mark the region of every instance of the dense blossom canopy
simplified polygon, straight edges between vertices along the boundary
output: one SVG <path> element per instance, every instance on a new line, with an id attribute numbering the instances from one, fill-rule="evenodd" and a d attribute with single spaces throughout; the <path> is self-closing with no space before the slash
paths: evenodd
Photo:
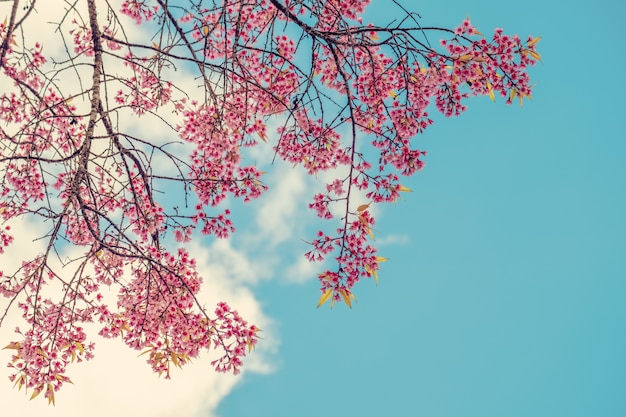
<path id="1" fill-rule="evenodd" d="M 503 96 L 507 103 L 531 97 L 527 68 L 540 58 L 535 49 L 539 38 L 510 36 L 498 28 L 490 38 L 480 33 L 468 19 L 454 29 L 421 26 L 418 15 L 405 11 L 399 23 L 383 27 L 361 22 L 368 0 L 251 0 L 177 1 L 175 6 L 163 0 L 78 1 L 55 22 L 63 52 L 45 50 L 46 41 L 25 29 L 38 15 L 38 2 L 12 0 L 2 4 L 0 30 L 0 215 L 5 224 L 0 232 L 0 253 L 13 242 L 9 221 L 23 216 L 47 224 L 46 250 L 25 260 L 17 271 L 0 271 L 0 293 L 10 301 L 2 320 L 12 308 L 21 311 L 25 323 L 7 348 L 13 349 L 11 380 L 54 402 L 54 392 L 69 380 L 65 370 L 72 361 L 92 358 L 95 346 L 84 330 L 85 323 L 100 323 L 100 336 L 122 338 L 127 345 L 144 353 L 156 373 L 169 375 L 170 365 L 181 366 L 208 348 L 223 352 L 212 364 L 218 372 L 238 372 L 245 354 L 257 343 L 259 330 L 223 302 L 210 312 L 197 297 L 203 281 L 184 245 L 198 233 L 225 239 L 236 229 L 221 202 L 232 196 L 247 201 L 261 196 L 268 189 L 257 166 L 246 163 L 245 149 L 260 144 L 273 147 L 277 158 L 302 166 L 311 176 L 323 171 L 334 174 L 322 192 L 312 195 L 308 207 L 329 226 L 311 238 L 307 259 L 314 262 L 332 259 L 319 275 L 322 294 L 318 305 L 342 301 L 351 306 L 354 285 L 363 278 L 378 277 L 379 264 L 385 260 L 374 247 L 372 205 L 397 201 L 400 192 L 409 191 L 399 180 L 423 168 L 424 151 L 415 147 L 415 138 L 434 121 L 428 116 L 431 103 L 445 116 L 459 116 L 469 95 Z M 157 122 L 172 133 L 166 141 L 126 129 L 125 120 L 138 117 Z M 195 91 L 186 90 L 176 73 L 177 68 L 194 73 Z M 55 253 L 78 247 L 81 255 L 59 265 Z M 100 292 L 104 286 L 118 289 L 117 303 L 110 304 Z M 170 210 L 167 199 L 177 198 L 182 202 Z M 366 198 L 353 202 L 357 190 Z M 431 45 L 430 38 L 445 39 Z"/>

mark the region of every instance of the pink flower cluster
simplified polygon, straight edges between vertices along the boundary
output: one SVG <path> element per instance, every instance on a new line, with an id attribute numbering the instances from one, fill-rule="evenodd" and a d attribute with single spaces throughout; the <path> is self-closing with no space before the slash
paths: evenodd
<path id="1" fill-rule="evenodd" d="M 67 62 L 95 71 L 86 88 L 62 91 L 56 77 L 73 71 L 46 61 L 40 42 L 28 47 L 5 22 L 0 25 L 0 76 L 5 87 L 0 93 L 0 216 L 4 222 L 21 216 L 38 217 L 51 224 L 46 251 L 25 262 L 15 273 L 0 272 L 0 295 L 17 300 L 26 325 L 17 330 L 18 340 L 10 343 L 12 381 L 54 401 L 54 393 L 69 379 L 65 373 L 70 363 L 91 358 L 94 346 L 83 330 L 86 323 L 101 323 L 100 336 L 121 338 L 129 347 L 142 351 L 153 370 L 168 377 L 172 366 L 181 367 L 205 350 L 218 348 L 223 354 L 212 363 L 218 372 L 239 372 L 245 354 L 257 344 L 259 330 L 222 302 L 210 313 L 197 298 L 203 279 L 186 249 L 170 250 L 166 246 L 190 242 L 196 232 L 224 239 L 236 230 L 228 210 L 220 206 L 231 197 L 247 202 L 264 194 L 263 172 L 245 154 L 250 146 L 273 146 L 276 157 L 304 168 L 311 176 L 324 172 L 333 174 L 307 205 L 327 225 L 315 235 L 305 256 L 312 262 L 334 259 L 334 266 L 319 274 L 321 301 L 353 303 L 355 285 L 364 278 L 377 278 L 382 261 L 374 244 L 372 205 L 395 202 L 406 189 L 400 179 L 423 169 L 426 154 L 414 139 L 433 123 L 428 111 L 433 106 L 447 117 L 462 114 L 471 95 L 502 96 L 509 103 L 532 96 L 528 68 L 541 58 L 535 49 L 539 38 L 510 36 L 498 28 L 490 39 L 483 36 L 467 18 L 456 29 L 436 29 L 447 37 L 434 47 L 421 40 L 427 31 L 420 28 L 361 25 L 362 15 L 370 0 L 281 1 L 277 0 L 224 0 L 211 6 L 193 4 L 163 10 L 150 0 L 123 0 L 120 12 L 133 20 L 156 32 L 157 43 L 142 45 L 141 40 L 129 39 L 113 11 L 95 13 L 73 22 Z M 135 116 L 159 121 L 172 130 L 190 151 L 180 156 L 169 145 L 126 129 L 122 121 Z M 190 98 L 163 69 L 194 66 L 201 94 Z M 53 253 L 67 243 L 82 248 L 83 256 L 71 262 L 73 273 L 50 266 Z M 101 286 L 118 288 L 117 309 L 105 303 Z M 14 241 L 6 225 L 0 232 L 0 253 Z M 106 59 L 125 63 L 123 72 L 112 74 Z M 104 51 L 94 47 L 93 33 L 100 36 Z"/>
<path id="2" fill-rule="evenodd" d="M 141 264 L 131 265 L 133 279 L 131 283 L 122 289 L 118 302 L 120 312 L 115 314 L 105 311 L 101 314 L 100 319 L 105 325 L 100 334 L 106 337 L 121 337 L 128 346 L 149 353 L 147 361 L 158 374 L 165 373 L 169 379 L 171 365 L 180 367 L 199 355 L 202 349 L 219 348 L 223 350 L 223 355 L 213 363 L 218 372 L 233 371 L 237 373 L 246 353 L 245 347 L 252 348 L 257 342 L 258 327 L 251 326 L 225 303 L 220 303 L 215 312 L 215 318 L 211 319 L 204 313 L 195 311 L 197 304 L 196 295 L 200 288 L 202 281 L 195 268 L 195 262 L 184 249 L 179 249 L 177 254 L 162 253 L 153 255 L 161 262 L 147 267 Z"/>
<path id="3" fill-rule="evenodd" d="M 143 22 L 149 22 L 156 14 L 159 10 L 159 6 L 148 6 L 153 1 L 147 0 L 124 0 L 121 6 L 120 12 L 130 17 L 135 20 L 136 24 L 139 25 Z"/>

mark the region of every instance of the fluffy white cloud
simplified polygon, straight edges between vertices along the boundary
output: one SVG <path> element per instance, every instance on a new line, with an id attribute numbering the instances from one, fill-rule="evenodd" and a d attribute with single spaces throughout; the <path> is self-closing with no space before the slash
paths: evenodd
<path id="1" fill-rule="evenodd" d="M 88 415 L 92 417 L 119 415 L 136 415 L 190 417 L 198 415 L 209 416 L 213 414 L 219 403 L 245 376 L 246 372 L 272 372 L 272 357 L 279 343 L 272 330 L 272 321 L 264 314 L 248 285 L 261 270 L 267 269 L 268 265 L 248 259 L 248 255 L 231 247 L 230 241 L 217 241 L 207 247 L 196 243 L 186 248 L 198 260 L 198 269 L 206 281 L 199 297 L 209 309 L 218 301 L 226 301 L 244 317 L 264 330 L 262 343 L 247 357 L 241 376 L 216 374 L 210 364 L 210 354 L 203 356 L 181 370 L 174 370 L 171 380 L 159 379 L 135 350 L 131 350 L 118 340 L 107 340 L 95 336 L 96 346 L 95 359 L 71 366 L 67 372 L 75 385 L 66 384 L 56 397 L 57 407 L 48 406 L 46 400 L 41 397 L 29 402 L 23 390 L 12 389 L 7 377 L 11 370 L 0 365 L 0 388 L 2 392 L 2 414 L 16 417 L 53 416 L 71 417 Z M 59 21 L 69 3 L 38 2 L 36 10 L 24 27 L 26 34 L 34 40 L 42 40 L 46 55 L 63 56 L 65 48 L 55 32 L 56 25 L 45 23 Z M 16 270 L 22 260 L 44 251 L 45 240 L 35 240 L 46 233 L 45 225 L 22 222 L 13 222 L 14 243 L 0 259 L 0 270 L 7 272 Z M 141 132 L 143 136 L 157 143 L 165 143 L 173 138 L 162 129 L 162 125 L 148 117 L 121 121 L 128 132 Z M 0 329 L 0 347 L 6 346 L 14 337 L 13 329 L 22 322 L 19 313 L 13 308 Z M 178 68 L 177 81 L 182 88 L 192 92 L 197 90 L 194 78 L 185 73 L 184 68 Z M 56 80 L 59 87 L 74 90 L 79 87 L 75 80 L 69 81 L 61 76 Z M 129 37 L 140 35 L 139 28 L 127 19 L 125 31 Z M 10 12 L 11 1 L 0 5 L 0 21 Z M 12 351 L 4 350 L 0 352 L 0 364 L 9 362 Z M 0 298 L 0 315 L 6 309 L 9 300 Z M 81 72 L 82 82 L 89 82 L 88 66 Z M 155 159 L 154 166 L 166 166 Z M 73 16 L 70 12 L 67 27 Z M 123 67 L 113 68 L 120 73 Z M 97 2 L 101 8 L 107 3 Z M 87 2 L 78 2 L 79 7 Z M 77 99 L 75 105 L 82 106 Z"/>
<path id="2" fill-rule="evenodd" d="M 96 344 L 95 358 L 90 361 L 72 365 L 67 372 L 75 385 L 66 384 L 57 394 L 55 407 L 48 406 L 44 398 L 27 401 L 30 395 L 16 389 L 10 390 L 11 384 L 8 380 L 9 369 L 4 367 L 0 375 L 0 387 L 4 386 L 2 400 L 3 414 L 19 417 L 50 416 L 76 417 L 87 415 L 94 417 L 117 415 L 144 415 L 168 417 L 192 417 L 197 415 L 210 416 L 224 397 L 240 382 L 247 372 L 267 373 L 273 370 L 272 358 L 279 343 L 274 334 L 272 320 L 263 313 L 260 305 L 249 288 L 242 284 L 246 280 L 239 278 L 253 275 L 256 268 L 253 261 L 239 262 L 245 259 L 239 252 L 222 243 L 207 248 L 194 243 L 187 248 L 198 261 L 198 269 L 206 281 L 198 298 L 210 308 L 218 301 L 226 301 L 238 310 L 247 320 L 263 329 L 263 341 L 246 359 L 242 374 L 238 376 L 216 374 L 210 365 L 211 355 L 207 353 L 181 370 L 174 370 L 171 380 L 160 379 L 151 370 L 143 358 L 138 358 L 138 352 L 128 348 L 119 340 L 108 340 L 95 336 Z M 17 239 L 0 258 L 3 271 L 11 271 L 18 267 L 23 257 L 43 251 L 45 242 L 33 240 L 43 234 L 44 228 L 25 222 L 14 222 L 11 227 Z M 22 325 L 19 313 L 13 310 L 8 316 L 0 329 L 0 345 L 5 346 L 14 339 L 13 330 L 18 325 Z M 0 362 L 8 363 L 12 350 L 2 350 L 0 354 Z M 4 311 L 8 303 L 8 299 L 0 299 L 0 311 Z M 211 256 L 214 248 L 219 257 Z M 94 325 L 92 335 L 98 330 Z M 232 267 L 238 262 L 238 267 Z"/>

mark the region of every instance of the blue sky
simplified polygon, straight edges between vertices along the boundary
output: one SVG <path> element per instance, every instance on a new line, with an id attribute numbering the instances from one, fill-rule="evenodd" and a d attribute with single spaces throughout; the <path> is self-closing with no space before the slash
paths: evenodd
<path id="1" fill-rule="evenodd" d="M 544 1 L 465 1 L 427 2 L 403 0 L 402 5 L 421 14 L 423 25 L 455 27 L 469 14 L 475 26 L 488 37 L 497 26 L 512 34 L 542 36 L 538 49 L 544 61 L 530 71 L 536 85 L 532 102 L 507 107 L 501 98 L 494 104 L 486 96 L 469 100 L 467 113 L 453 119 L 440 118 L 416 141 L 428 154 L 425 169 L 402 183 L 413 190 L 395 204 L 378 209 L 376 232 L 380 253 L 391 259 L 382 265 L 379 285 L 364 281 L 354 289 L 358 300 L 351 311 L 344 306 L 315 309 L 319 294 L 315 268 L 301 261 L 313 226 L 306 204 L 313 190 L 300 172 L 280 163 L 267 176 L 271 189 L 265 197 L 235 212 L 238 231 L 230 241 L 203 241 L 192 247 L 209 286 L 207 304 L 225 298 L 265 330 L 264 339 L 240 378 L 215 376 L 205 359 L 195 361 L 192 368 L 175 374 L 171 381 L 158 380 L 135 354 L 112 342 L 97 340 L 96 360 L 72 369 L 75 385 L 64 388 L 54 409 L 26 398 L 0 379 L 0 402 L 14 416 L 150 415 L 168 417 L 311 416 L 538 417 L 626 416 L 626 336 L 626 278 L 626 191 L 626 137 L 620 124 L 626 88 L 617 78 L 626 64 L 622 28 L 626 8 L 621 1 L 570 2 L 566 5 Z M 388 0 L 374 0 L 367 14 L 381 24 L 395 18 Z M 22 245 L 33 245 L 34 230 L 31 224 L 22 230 Z M 144 119 L 132 121 L 147 134 L 161 133 Z M 6 362 L 6 351 L 0 351 L 0 360 Z"/>
<path id="2" fill-rule="evenodd" d="M 454 27 L 469 14 L 475 27 L 488 36 L 497 26 L 512 34 L 542 36 L 539 48 L 543 61 L 530 71 L 536 85 L 532 102 L 509 106 L 483 98 L 472 99 L 467 113 L 456 119 L 439 118 L 418 141 L 428 152 L 426 169 L 404 183 L 414 191 L 395 206 L 383 208 L 377 225 L 378 237 L 395 236 L 405 243 L 381 246 L 381 253 L 392 259 L 383 265 L 378 287 L 366 281 L 356 289 L 359 301 L 354 308 L 314 309 L 318 288 L 314 279 L 302 285 L 281 284 L 279 280 L 264 281 L 254 289 L 268 315 L 276 319 L 280 342 L 275 373 L 250 376 L 223 401 L 217 411 L 220 416 L 257 415 L 271 416 L 410 415 L 435 417 L 534 416 L 626 416 L 626 361 L 625 357 L 626 229 L 626 145 L 621 116 L 626 89 L 618 78 L 625 63 L 621 26 L 626 8 L 622 2 L 469 1 L 453 0 L 444 2 L 403 1 L 404 6 L 421 14 L 423 24 Z M 374 0 L 370 12 L 378 18 L 392 18 L 387 2 Z"/>

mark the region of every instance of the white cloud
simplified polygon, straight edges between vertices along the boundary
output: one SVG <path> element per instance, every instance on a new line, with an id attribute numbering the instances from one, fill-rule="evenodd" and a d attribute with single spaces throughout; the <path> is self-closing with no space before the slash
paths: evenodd
<path id="1" fill-rule="evenodd" d="M 245 260 L 240 253 L 222 243 L 206 248 L 194 243 L 187 248 L 198 261 L 198 270 L 205 279 L 203 288 L 198 298 L 210 308 L 218 301 L 225 301 L 238 310 L 245 319 L 263 329 L 262 342 L 245 360 L 242 374 L 238 376 L 216 374 L 210 364 L 211 354 L 205 354 L 180 370 L 173 371 L 171 380 L 160 379 L 151 370 L 143 358 L 137 358 L 138 352 L 128 348 L 119 339 L 107 340 L 94 335 L 98 330 L 94 325 L 92 335 L 96 343 L 95 359 L 70 366 L 67 373 L 75 385 L 67 384 L 56 395 L 56 407 L 50 407 L 42 397 L 29 402 L 23 390 L 11 389 L 12 384 L 7 378 L 10 372 L 8 368 L 0 367 L 0 389 L 7 394 L 2 395 L 2 412 L 15 417 L 55 416 L 74 417 L 87 415 L 94 417 L 117 415 L 144 415 L 168 417 L 192 417 L 197 415 L 212 416 L 220 401 L 231 392 L 247 372 L 268 373 L 274 370 L 273 360 L 278 344 L 273 328 L 273 321 L 262 312 L 262 307 L 248 288 L 241 284 L 245 277 L 252 275 L 255 269 L 254 263 Z M 0 258 L 2 269 L 8 272 L 14 270 L 24 257 L 38 253 L 44 248 L 44 241 L 32 241 L 46 231 L 42 228 L 26 222 L 13 222 L 12 227 L 16 240 Z M 0 345 L 5 346 L 14 338 L 13 329 L 22 323 L 18 313 L 14 310 L 0 329 Z M 8 363 L 12 351 L 4 350 L 0 352 L 0 362 Z M 1 312 L 6 307 L 8 300 L 3 298 L 0 302 Z M 220 256 L 211 256 L 214 250 Z"/>
<path id="2" fill-rule="evenodd" d="M 399 245 L 404 245 L 409 244 L 411 240 L 409 235 L 404 235 L 392 234 L 390 235 L 385 235 L 381 237 L 376 239 L 377 246 L 382 247 L 382 246 Z"/>
<path id="3" fill-rule="evenodd" d="M 285 276 L 286 281 L 291 283 L 302 284 L 316 278 L 318 274 L 324 270 L 324 262 L 316 262 L 314 263 L 309 261 L 305 258 L 303 253 L 297 253 L 297 260 L 286 269 Z"/>
<path id="4" fill-rule="evenodd" d="M 272 320 L 263 313 L 262 307 L 246 284 L 254 281 L 261 271 L 269 271 L 270 264 L 249 259 L 245 254 L 231 247 L 230 241 L 217 240 L 207 248 L 195 243 L 187 248 L 197 260 L 199 273 L 206 278 L 199 299 L 205 301 L 209 310 L 218 301 L 226 301 L 246 319 L 263 329 L 261 344 L 246 359 L 240 376 L 216 374 L 210 364 L 210 355 L 204 355 L 182 370 L 173 372 L 171 380 L 160 379 L 153 373 L 143 358 L 137 358 L 138 352 L 129 349 L 119 340 L 106 340 L 97 336 L 93 337 L 96 343 L 95 359 L 87 362 L 72 365 L 67 372 L 75 385 L 66 384 L 56 396 L 57 407 L 50 407 L 42 397 L 29 402 L 23 390 L 11 389 L 12 384 L 7 377 L 11 372 L 1 364 L 9 362 L 12 350 L 0 350 L 0 382 L 2 413 L 16 417 L 55 416 L 71 417 L 87 415 L 91 417 L 142 415 L 169 417 L 192 417 L 200 414 L 204 417 L 213 415 L 220 401 L 227 396 L 248 372 L 268 373 L 273 370 L 273 356 L 279 344 L 274 332 Z M 43 251 L 46 241 L 37 239 L 48 231 L 41 225 L 16 221 L 12 225 L 16 241 L 0 259 L 0 271 L 13 272 L 22 260 Z M 55 26 L 41 22 L 58 20 L 64 9 L 56 2 L 37 2 L 37 15 L 25 25 L 25 34 L 33 40 L 44 39 L 44 53 L 60 57 L 65 54 L 59 37 L 54 35 Z M 140 131 L 143 137 L 162 143 L 170 139 L 161 126 L 149 117 L 134 118 L 122 121 L 125 131 Z M 13 329 L 22 322 L 18 312 L 13 310 L 0 329 L 0 348 L 14 339 Z M 189 91 L 197 90 L 195 80 L 179 67 L 175 81 Z M 78 90 L 78 82 L 59 77 L 57 84 L 63 89 Z M 128 37 L 140 35 L 139 28 L 131 22 L 124 27 Z M 0 298 L 0 315 L 8 303 L 8 299 Z M 0 21 L 10 8 L 0 6 Z M 83 82 L 89 82 L 90 78 L 86 66 L 87 76 L 82 78 Z M 155 167 L 163 167 L 162 160 L 155 161 Z M 75 105 L 83 105 L 77 99 Z M 71 71 L 66 75 L 73 76 Z"/>
<path id="5" fill-rule="evenodd" d="M 204 356 L 182 370 L 173 372 L 171 380 L 159 379 L 137 353 L 129 349 L 118 340 L 106 340 L 96 337 L 96 355 L 93 360 L 73 366 L 68 373 L 76 385 L 66 385 L 57 395 L 57 407 L 49 407 L 43 397 L 28 402 L 28 397 L 14 389 L 6 378 L 10 371 L 1 364 L 9 361 L 11 350 L 0 351 L 0 389 L 7 394 L 1 396 L 3 413 L 16 417 L 53 416 L 73 417 L 86 415 L 93 417 L 120 415 L 192 417 L 201 414 L 205 417 L 213 416 L 221 400 L 231 392 L 246 372 L 268 373 L 275 369 L 273 359 L 279 344 L 273 321 L 265 315 L 249 286 L 261 279 L 275 276 L 277 267 L 286 259 L 296 259 L 286 270 L 285 277 L 288 282 L 300 283 L 315 278 L 323 268 L 322 264 L 308 262 L 299 251 L 304 245 L 290 245 L 286 251 L 276 251 L 288 241 L 312 237 L 305 235 L 307 227 L 316 222 L 315 214 L 306 207 L 316 190 L 324 190 L 324 183 L 338 177 L 338 171 L 322 173 L 313 180 L 299 167 L 293 169 L 284 163 L 277 162 L 264 179 L 272 186 L 259 202 L 253 229 L 237 231 L 243 243 L 242 249 L 234 247 L 232 240 L 215 240 L 209 245 L 191 244 L 186 248 L 198 260 L 198 271 L 207 279 L 199 297 L 210 307 L 218 301 L 226 301 L 244 317 L 264 330 L 261 343 L 247 359 L 241 376 L 217 375 L 211 368 L 209 358 Z M 21 258 L 43 250 L 44 241 L 32 241 L 46 232 L 30 223 L 14 224 L 16 243 L 0 261 L 1 269 L 8 271 L 15 269 Z M 129 132 L 141 132 L 142 136 L 162 143 L 170 139 L 160 124 L 147 116 L 123 121 L 123 128 Z M 26 33 L 46 38 L 45 51 L 62 57 L 64 50 L 53 33 L 54 25 L 26 26 Z M 13 337 L 12 331 L 20 319 L 15 311 L 0 329 L 0 345 L 5 346 Z M 64 11 L 53 2 L 37 2 L 38 13 L 48 21 L 54 21 L 54 15 Z M 271 147 L 261 144 L 251 150 L 250 157 L 257 158 L 257 163 L 268 164 L 274 155 Z M 175 79 L 178 84 L 188 91 L 197 91 L 196 81 L 181 66 Z M 351 210 L 366 202 L 363 192 L 353 189 Z M 140 35 L 139 28 L 131 22 L 124 27 L 130 38 Z M 155 168 L 165 166 L 160 159 L 154 161 Z M 323 227 L 334 227 L 333 222 L 326 222 Z M 0 309 L 6 304 L 6 299 L 0 299 Z M 0 20 L 5 10 L 0 7 Z M 336 216 L 344 214 L 333 209 Z"/>
<path id="6" fill-rule="evenodd" d="M 281 167 L 280 172 L 272 176 L 272 187 L 264 196 L 257 214 L 256 223 L 259 230 L 259 238 L 265 243 L 274 246 L 293 238 L 295 233 L 303 231 L 303 220 L 314 215 L 307 207 L 308 202 L 312 197 L 310 191 L 309 180 L 303 170 L 298 167 L 291 169 L 283 169 L 287 167 Z"/>

